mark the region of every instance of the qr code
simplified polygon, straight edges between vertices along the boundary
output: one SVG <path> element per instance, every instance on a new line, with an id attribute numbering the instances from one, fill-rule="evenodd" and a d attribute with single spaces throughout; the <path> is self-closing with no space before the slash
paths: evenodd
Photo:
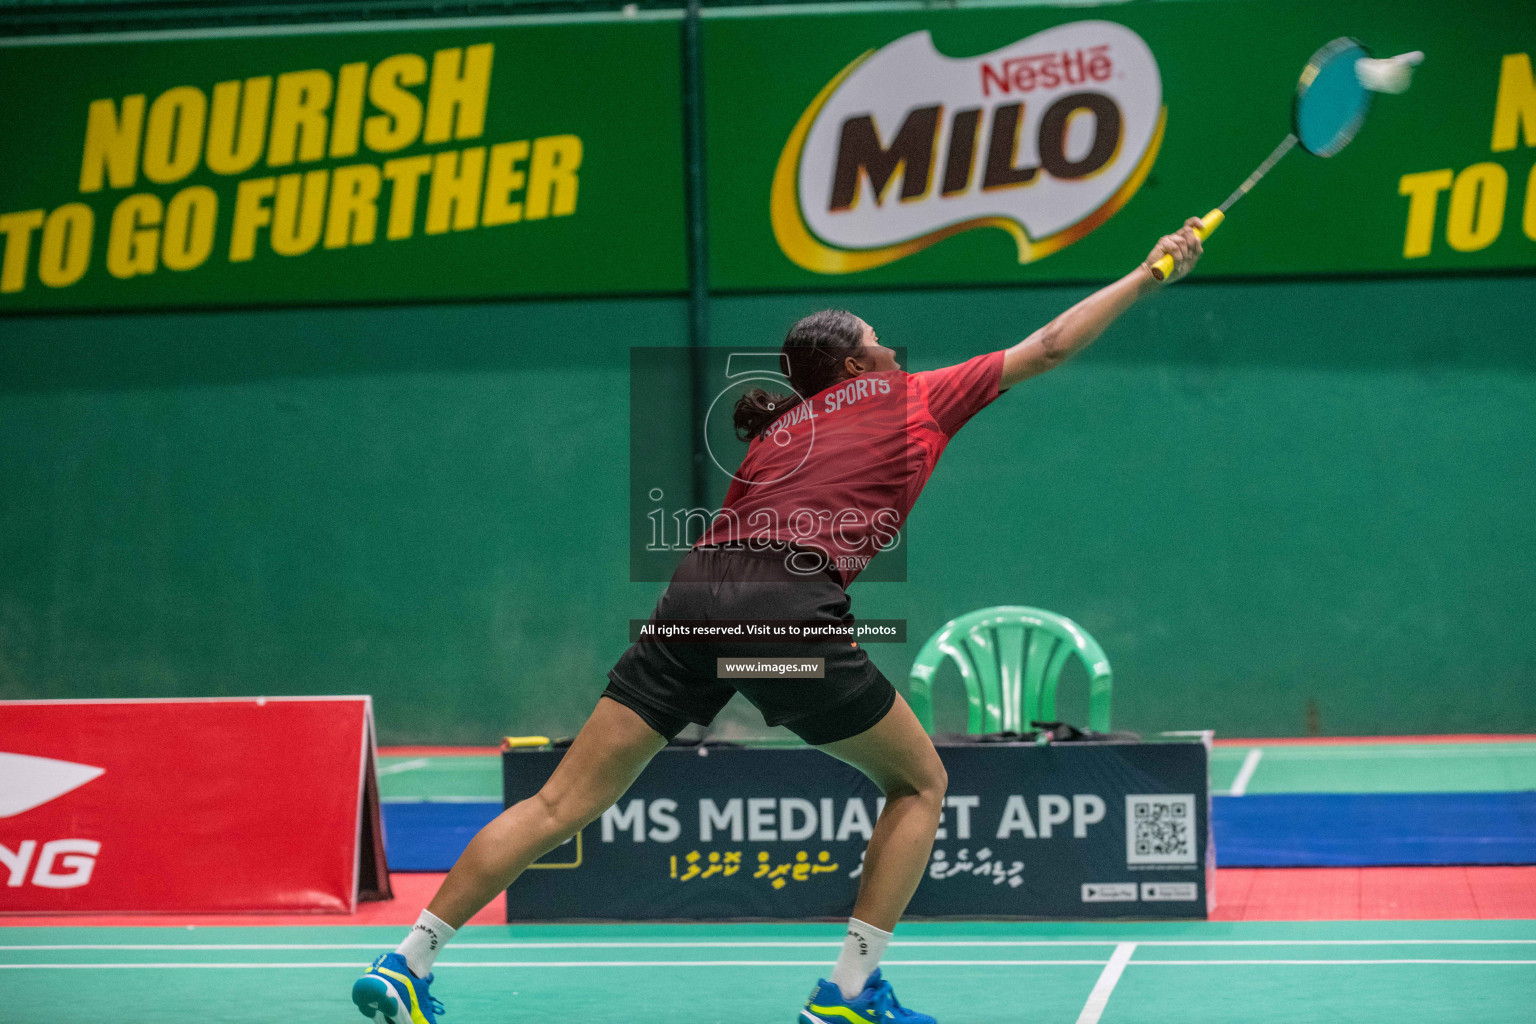
<path id="1" fill-rule="evenodd" d="M 1126 795 L 1127 865 L 1196 864 L 1195 833 L 1195 803 L 1193 794 L 1157 794 L 1153 795 Z"/>

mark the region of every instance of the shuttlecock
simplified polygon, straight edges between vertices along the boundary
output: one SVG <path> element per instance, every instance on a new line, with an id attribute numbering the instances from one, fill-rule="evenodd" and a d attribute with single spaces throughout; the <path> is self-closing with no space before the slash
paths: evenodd
<path id="1" fill-rule="evenodd" d="M 1361 58 L 1355 62 L 1356 78 L 1365 89 L 1377 92 L 1396 94 L 1405 92 L 1410 87 L 1413 69 L 1424 60 L 1423 51 L 1413 51 L 1388 58 L 1381 59 Z"/>

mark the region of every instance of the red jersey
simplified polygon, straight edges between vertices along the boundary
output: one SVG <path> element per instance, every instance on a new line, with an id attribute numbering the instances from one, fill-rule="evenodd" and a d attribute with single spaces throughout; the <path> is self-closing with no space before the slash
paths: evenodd
<path id="1" fill-rule="evenodd" d="M 900 371 L 866 373 L 826 389 L 791 408 L 751 443 L 721 508 L 699 544 L 789 542 L 823 552 L 837 569 L 846 587 L 878 552 L 892 543 L 950 439 L 973 415 L 998 397 L 1004 352 L 995 351 L 943 369 L 910 374 Z"/>

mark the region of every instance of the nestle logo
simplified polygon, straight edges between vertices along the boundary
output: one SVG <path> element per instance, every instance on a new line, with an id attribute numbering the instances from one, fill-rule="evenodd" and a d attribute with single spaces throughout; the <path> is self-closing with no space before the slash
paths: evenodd
<path id="1" fill-rule="evenodd" d="M 1117 212 L 1146 179 L 1162 143 L 1166 123 L 1161 73 L 1151 47 L 1132 30 L 1112 21 L 1089 20 L 1060 24 L 984 53 L 957 58 L 939 51 L 930 32 L 920 29 L 860 57 L 840 71 L 801 117 L 779 156 L 769 208 L 776 242 L 792 263 L 818 274 L 849 274 L 894 262 L 962 231 L 998 229 L 1013 237 L 1020 265 L 1040 260 L 1084 238 Z"/>
<path id="2" fill-rule="evenodd" d="M 1075 85 L 1107 81 L 1113 73 L 1113 63 L 1109 55 L 1109 43 L 1083 49 L 1028 55 L 1007 59 L 998 66 L 983 62 L 981 66 L 981 82 L 984 96 L 991 96 L 993 88 L 1005 94 L 1030 92 L 1037 88 L 1053 89 L 1063 85 Z"/>

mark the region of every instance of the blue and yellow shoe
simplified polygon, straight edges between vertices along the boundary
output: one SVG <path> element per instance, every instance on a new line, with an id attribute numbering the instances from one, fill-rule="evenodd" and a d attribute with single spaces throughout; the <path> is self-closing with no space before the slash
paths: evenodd
<path id="1" fill-rule="evenodd" d="M 399 953 L 388 953 L 377 958 L 366 973 L 355 982 L 352 991 L 352 999 L 362 1014 L 378 1024 L 438 1024 L 436 1015 L 444 1012 L 443 1005 L 429 994 L 428 988 L 436 974 L 420 979 L 411 973 L 404 958 Z"/>
<path id="2" fill-rule="evenodd" d="M 862 991 L 851 1000 L 845 999 L 837 985 L 821 979 L 800 1015 L 799 1024 L 936 1024 L 935 1018 L 903 1007 L 897 1000 L 890 983 L 882 979 L 878 968 L 868 978 Z"/>

